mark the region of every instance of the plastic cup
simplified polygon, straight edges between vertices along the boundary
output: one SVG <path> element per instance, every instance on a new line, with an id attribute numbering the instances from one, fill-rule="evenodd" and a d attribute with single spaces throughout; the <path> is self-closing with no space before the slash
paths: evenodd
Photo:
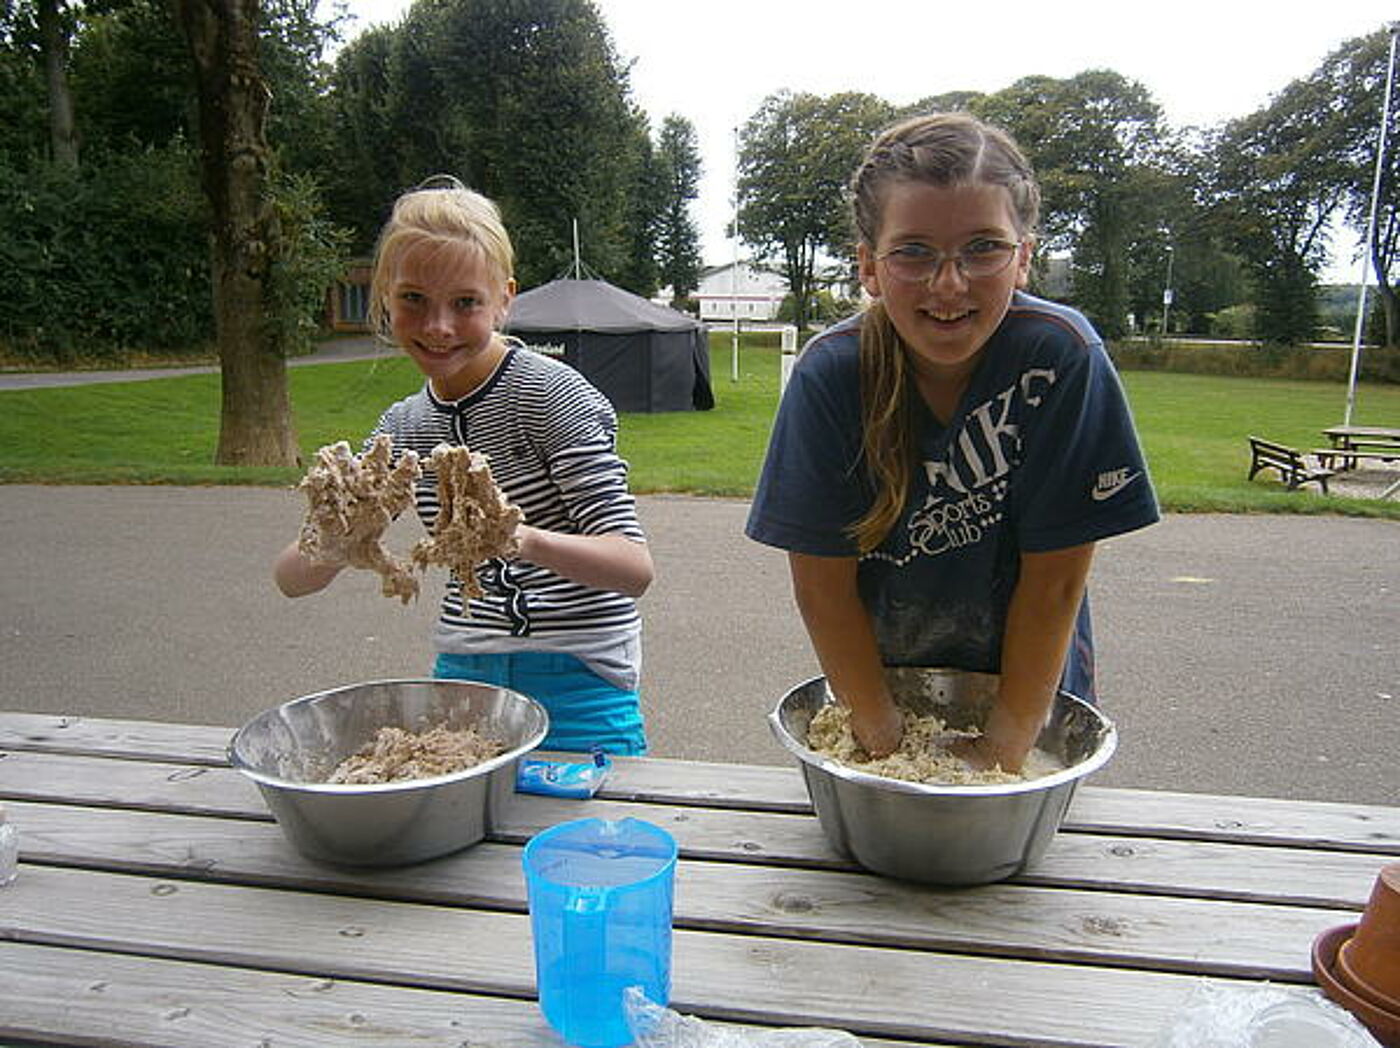
<path id="1" fill-rule="evenodd" d="M 586 1048 L 619 1048 L 632 1042 L 622 996 L 628 986 L 638 986 L 647 998 L 662 1008 L 669 1003 L 673 891 L 677 846 L 670 834 L 655 825 L 631 818 L 614 821 L 593 818 L 561 823 L 536 835 L 525 846 L 523 858 L 533 939 L 539 1004 L 547 1021 L 568 1044 Z"/>

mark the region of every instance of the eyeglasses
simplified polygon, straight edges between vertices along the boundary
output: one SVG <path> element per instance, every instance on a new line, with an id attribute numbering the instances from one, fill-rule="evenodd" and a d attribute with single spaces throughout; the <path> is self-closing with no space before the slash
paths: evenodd
<path id="1" fill-rule="evenodd" d="M 909 283 L 926 282 L 935 279 L 942 270 L 944 263 L 951 260 L 960 274 L 966 279 L 986 278 L 999 274 L 1010 264 L 1022 242 L 1010 242 L 998 239 L 980 238 L 971 241 L 952 254 L 946 254 L 940 250 L 915 243 L 902 245 L 877 256 L 878 260 L 884 262 L 889 272 L 895 279 Z"/>

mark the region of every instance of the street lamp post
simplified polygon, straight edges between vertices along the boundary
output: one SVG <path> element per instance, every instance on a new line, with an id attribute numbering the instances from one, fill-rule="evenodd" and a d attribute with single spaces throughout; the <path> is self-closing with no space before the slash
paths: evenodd
<path id="1" fill-rule="evenodd" d="M 1165 339 L 1169 331 L 1169 314 L 1174 295 L 1172 284 L 1172 276 L 1174 256 L 1174 249 L 1172 244 L 1168 243 L 1166 247 L 1167 255 L 1167 264 L 1165 284 L 1163 295 L 1163 312 L 1161 338 Z"/>

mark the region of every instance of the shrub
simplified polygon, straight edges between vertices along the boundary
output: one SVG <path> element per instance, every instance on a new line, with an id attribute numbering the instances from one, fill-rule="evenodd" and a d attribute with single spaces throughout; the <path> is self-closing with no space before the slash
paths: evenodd
<path id="1" fill-rule="evenodd" d="M 23 170 L 0 164 L 0 270 L 8 275 L 6 294 L 0 297 L 0 337 L 16 355 L 62 362 L 76 357 L 117 356 L 125 348 L 202 350 L 213 335 L 205 209 L 195 176 L 192 152 L 180 141 L 169 146 L 98 158 L 75 170 L 43 162 Z"/>
<path id="2" fill-rule="evenodd" d="M 199 185 L 194 150 L 178 139 L 165 147 L 90 157 L 78 171 L 43 162 L 23 170 L 0 163 L 0 268 L 9 278 L 5 296 L 0 296 L 0 340 L 10 357 L 55 364 L 122 359 L 129 351 L 206 356 L 215 338 L 207 207 Z M 345 234 L 326 220 L 315 183 L 307 176 L 273 176 L 270 196 L 282 237 L 271 265 L 266 310 L 286 355 L 310 352 L 326 291 L 343 272 Z"/>
<path id="3" fill-rule="evenodd" d="M 1161 371 L 1243 377 L 1263 377 L 1345 382 L 1349 379 L 1351 357 L 1350 348 L 1345 346 L 1311 347 L 1283 347 L 1254 343 L 1231 345 L 1196 344 L 1175 340 L 1169 343 L 1156 342 L 1113 343 L 1109 347 L 1110 354 L 1119 370 Z M 1400 383 L 1400 349 L 1373 347 L 1364 347 L 1361 359 L 1360 378 L 1372 382 Z"/>

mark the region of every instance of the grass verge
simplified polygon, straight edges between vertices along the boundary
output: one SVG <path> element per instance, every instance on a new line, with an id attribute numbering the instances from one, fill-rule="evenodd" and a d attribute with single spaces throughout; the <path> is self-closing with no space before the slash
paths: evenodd
<path id="1" fill-rule="evenodd" d="M 1400 519 L 1400 502 L 1329 497 L 1310 491 L 1288 492 L 1268 473 L 1246 482 L 1249 457 L 1246 436 L 1253 433 L 1307 450 L 1324 443 L 1320 430 L 1341 420 L 1346 390 L 1338 383 L 1140 371 L 1123 373 L 1163 507 L 1172 512 L 1217 512 L 1339 514 Z M 299 470 L 230 468 L 212 465 L 219 417 L 219 376 L 205 374 L 147 381 L 0 392 L 0 482 L 281 486 L 297 482 Z M 769 346 L 742 345 L 736 362 L 727 339 L 717 341 L 711 357 L 716 406 L 713 411 L 623 415 L 619 440 L 636 492 L 749 497 L 759 472 L 779 388 L 779 350 Z M 304 460 L 319 446 L 344 438 L 356 446 L 387 405 L 419 388 L 421 377 L 406 359 L 390 358 L 289 369 L 289 383 Z M 1357 424 L 1395 425 L 1400 418 L 1400 386 L 1365 384 L 1358 393 Z"/>

